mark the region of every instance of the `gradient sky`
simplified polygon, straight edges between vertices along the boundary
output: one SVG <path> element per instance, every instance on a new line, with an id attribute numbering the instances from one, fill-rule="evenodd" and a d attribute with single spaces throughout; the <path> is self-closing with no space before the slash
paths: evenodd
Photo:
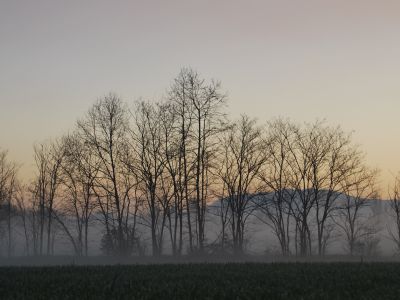
<path id="1" fill-rule="evenodd" d="M 381 182 L 384 190 L 400 168 L 400 1 L 378 0 L 259 1 L 214 0 L 210 1 L 161 1 L 115 1 L 0 0 L 0 147 L 9 149 L 11 158 L 24 164 L 20 173 L 27 179 L 33 170 L 32 145 L 47 138 L 58 136 L 69 130 L 97 98 L 113 90 L 128 102 L 140 98 L 159 99 L 183 66 L 191 66 L 205 77 L 220 79 L 229 96 L 229 113 L 235 117 L 244 112 L 263 121 L 276 116 L 288 117 L 296 121 L 311 121 L 324 118 L 331 124 L 339 124 L 347 131 L 354 131 L 354 140 L 368 153 L 367 162 L 382 170 Z"/>

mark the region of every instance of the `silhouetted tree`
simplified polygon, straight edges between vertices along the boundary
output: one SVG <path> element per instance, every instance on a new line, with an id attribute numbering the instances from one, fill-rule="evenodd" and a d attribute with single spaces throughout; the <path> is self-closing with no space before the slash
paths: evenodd
<path id="1" fill-rule="evenodd" d="M 128 148 L 127 144 L 128 136 L 127 136 L 129 124 L 128 117 L 128 111 L 126 106 L 115 94 L 110 94 L 100 100 L 90 109 L 85 118 L 78 122 L 78 127 L 79 135 L 97 158 L 98 162 L 98 172 L 96 178 L 94 191 L 101 211 L 103 215 L 107 234 L 111 235 L 111 230 L 115 228 L 117 233 L 116 244 L 114 246 L 115 252 L 121 255 L 126 255 L 126 246 L 128 241 L 126 229 L 130 215 L 129 210 L 131 199 L 131 193 L 136 183 L 132 175 L 126 170 L 126 166 L 124 160 Z"/>
<path id="2" fill-rule="evenodd" d="M 290 150 L 296 136 L 297 126 L 287 121 L 279 119 L 269 123 L 267 128 L 268 132 L 264 146 L 265 155 L 268 159 L 260 174 L 260 178 L 263 184 L 263 191 L 268 193 L 256 202 L 258 211 L 265 215 L 267 219 L 261 218 L 262 221 L 272 228 L 273 232 L 279 241 L 282 255 L 286 256 L 290 254 L 290 210 L 293 200 L 296 195 L 295 191 L 291 185 L 293 176 L 289 163 L 291 154 Z"/>
<path id="3" fill-rule="evenodd" d="M 250 199 L 254 197 L 259 190 L 258 177 L 260 169 L 266 161 L 265 153 L 262 149 L 263 145 L 262 140 L 261 129 L 257 126 L 255 121 L 246 116 L 242 116 L 240 120 L 232 125 L 226 132 L 222 142 L 222 148 L 223 154 L 221 162 L 223 166 L 220 171 L 219 176 L 227 192 L 227 198 L 230 216 L 229 221 L 231 229 L 234 250 L 236 254 L 243 254 L 245 228 L 246 222 L 251 213 L 254 208 Z"/>
<path id="4" fill-rule="evenodd" d="M 394 185 L 390 193 L 390 209 L 388 213 L 391 215 L 395 222 L 394 227 L 388 226 L 388 230 L 391 240 L 395 243 L 396 247 L 397 254 L 399 254 L 400 252 L 400 178 L 396 176 Z"/>
<path id="5" fill-rule="evenodd" d="M 16 163 L 10 162 L 7 157 L 7 151 L 0 149 L 0 214 L 3 218 L 0 221 L 1 222 L 5 221 L 7 225 L 7 255 L 10 256 L 12 255 L 12 219 L 14 215 L 14 210 L 13 205 L 16 193 L 18 187 L 17 176 L 18 167 Z"/>
<path id="6" fill-rule="evenodd" d="M 342 191 L 343 191 L 341 203 L 338 208 L 338 213 L 339 215 L 336 223 L 342 231 L 344 235 L 346 243 L 346 248 L 349 254 L 353 255 L 360 251 L 360 247 L 363 243 L 367 242 L 377 233 L 377 229 L 370 215 L 365 210 L 370 204 L 372 200 L 377 198 L 376 183 L 377 170 L 371 170 L 360 164 L 357 169 L 354 170 L 350 176 L 347 176 L 343 183 Z"/>
<path id="7" fill-rule="evenodd" d="M 138 102 L 134 112 L 134 125 L 132 131 L 132 136 L 133 140 L 132 147 L 134 150 L 134 158 L 133 162 L 130 166 L 131 170 L 138 175 L 141 190 L 145 197 L 150 216 L 150 224 L 153 256 L 161 255 L 163 237 L 167 214 L 169 207 L 169 195 L 165 200 L 165 195 L 162 191 L 164 184 L 163 178 L 165 163 L 165 155 L 163 151 L 164 144 L 162 126 L 158 119 L 161 112 L 159 105 L 153 105 L 148 102 Z"/>
<path id="8" fill-rule="evenodd" d="M 52 247 L 52 229 L 54 214 L 54 207 L 57 194 L 61 180 L 60 176 L 61 174 L 61 165 L 64 158 L 64 148 L 59 140 L 55 140 L 35 146 L 35 158 L 37 170 L 36 185 L 36 196 L 39 201 L 40 218 L 39 220 L 40 232 L 39 239 L 40 247 L 39 251 L 40 255 L 44 254 L 43 244 L 44 242 L 44 231 L 46 226 L 47 245 L 46 248 L 46 254 L 50 256 Z"/>

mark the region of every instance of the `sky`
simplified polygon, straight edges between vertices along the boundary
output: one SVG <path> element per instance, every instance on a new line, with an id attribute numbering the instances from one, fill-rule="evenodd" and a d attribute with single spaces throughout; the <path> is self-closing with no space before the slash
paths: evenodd
<path id="1" fill-rule="evenodd" d="M 198 71 L 203 77 L 219 79 L 229 98 L 227 112 L 234 117 L 244 113 L 257 118 L 261 123 L 275 117 L 286 117 L 298 122 L 312 122 L 318 119 L 326 119 L 329 124 L 342 126 L 345 131 L 354 131 L 354 140 L 367 154 L 367 163 L 381 170 L 381 185 L 384 190 L 400 169 L 400 1 L 380 0 L 313 1 L 297 0 L 261 1 L 209 0 L 112 1 L 0 0 L 0 148 L 9 150 L 10 158 L 22 164 L 21 176 L 28 179 L 33 173 L 33 144 L 62 134 L 72 129 L 77 118 L 81 117 L 98 98 L 112 91 L 130 103 L 140 98 L 159 100 L 182 67 L 190 66 Z"/>

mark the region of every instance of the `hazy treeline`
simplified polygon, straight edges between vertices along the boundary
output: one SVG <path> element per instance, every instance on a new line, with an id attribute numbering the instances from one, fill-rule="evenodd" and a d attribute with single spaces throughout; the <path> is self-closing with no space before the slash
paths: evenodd
<path id="1" fill-rule="evenodd" d="M 363 153 L 352 141 L 351 136 L 339 127 L 332 127 L 323 122 L 299 124 L 283 119 L 277 119 L 261 124 L 254 119 L 245 115 L 233 121 L 225 114 L 226 98 L 219 82 L 203 80 L 193 69 L 182 69 L 171 85 L 161 102 L 140 101 L 126 103 L 113 94 L 101 98 L 79 119 L 71 133 L 34 146 L 36 170 L 34 180 L 28 184 L 22 184 L 17 177 L 18 165 L 7 160 L 7 151 L 0 152 L 0 218 L 2 241 L 7 247 L 8 256 L 13 254 L 14 223 L 22 227 L 26 255 L 53 255 L 57 232 L 72 245 L 76 256 L 90 256 L 89 238 L 92 227 L 102 225 L 101 250 L 105 255 L 143 255 L 150 252 L 155 257 L 169 252 L 177 256 L 190 253 L 209 253 L 214 251 L 241 254 L 246 251 L 246 230 L 249 218 L 257 217 L 274 233 L 282 255 L 324 255 L 331 241 L 339 233 L 350 255 L 373 248 L 379 241 L 375 235 L 381 227 L 363 212 L 373 199 L 378 199 L 376 185 L 377 171 L 366 166 Z M 397 184 L 391 195 L 391 214 L 397 227 L 386 230 L 400 250 L 400 196 Z M 219 221 L 217 240 L 209 241 L 206 227 L 211 205 Z M 147 228 L 145 233 L 137 228 Z"/>

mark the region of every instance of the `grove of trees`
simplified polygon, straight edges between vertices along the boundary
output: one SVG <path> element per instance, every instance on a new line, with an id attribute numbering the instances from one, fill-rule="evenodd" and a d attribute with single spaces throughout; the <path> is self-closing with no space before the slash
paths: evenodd
<path id="1" fill-rule="evenodd" d="M 325 255 L 333 241 L 341 240 L 348 254 L 372 253 L 379 242 L 377 232 L 384 229 L 370 214 L 368 208 L 373 201 L 380 201 L 377 188 L 377 170 L 369 168 L 365 163 L 364 154 L 352 140 L 352 136 L 341 129 L 319 121 L 308 124 L 300 124 L 281 118 L 262 123 L 244 114 L 238 120 L 231 120 L 225 112 L 227 98 L 219 82 L 204 80 L 196 71 L 185 67 L 174 80 L 161 102 L 139 101 L 127 103 L 114 94 L 102 97 L 76 122 L 76 126 L 66 135 L 34 145 L 35 174 L 31 182 L 23 184 L 17 177 L 19 166 L 9 161 L 6 150 L 0 151 L 0 229 L 1 241 L 8 256 L 13 255 L 13 240 L 17 234 L 23 241 L 25 255 L 56 255 L 56 243 L 60 240 L 67 241 L 77 256 L 91 256 L 90 242 L 94 227 L 101 228 L 99 247 L 104 255 L 171 255 L 204 254 L 217 252 L 239 254 L 246 253 L 250 220 L 257 219 L 274 234 L 276 244 L 281 255 Z M 386 230 L 400 252 L 400 185 L 398 181 L 392 190 L 388 214 L 397 225 Z M 210 236 L 208 223 L 212 215 L 217 221 L 217 235 Z"/>

